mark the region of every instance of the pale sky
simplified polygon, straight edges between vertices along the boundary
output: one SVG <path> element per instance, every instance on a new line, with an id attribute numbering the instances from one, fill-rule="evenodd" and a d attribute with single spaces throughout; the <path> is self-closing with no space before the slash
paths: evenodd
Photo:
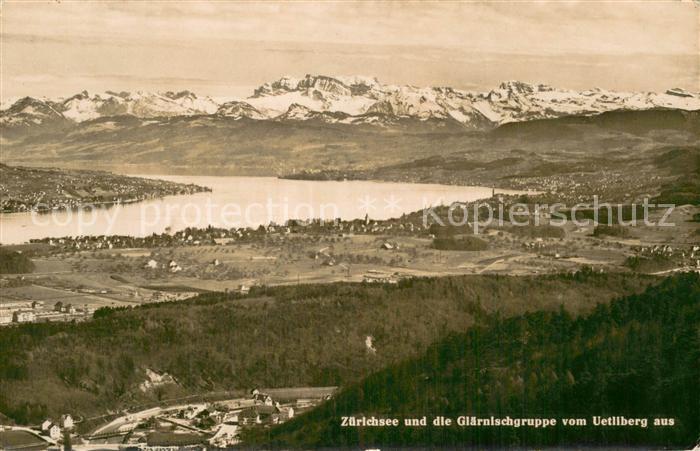
<path id="1" fill-rule="evenodd" d="M 291 3 L 212 1 L 167 2 L 163 1 L 0 1 L 1 27 L 1 98 L 29 95 L 54 97 L 70 95 L 83 90 L 191 90 L 199 94 L 217 96 L 239 96 L 251 94 L 254 87 L 285 75 L 302 76 L 307 73 L 331 75 L 373 75 L 385 83 L 451 86 L 465 89 L 488 90 L 505 80 L 519 80 L 577 89 L 597 87 L 622 90 L 665 90 L 674 86 L 700 92 L 700 3 L 691 1 L 541 2 L 297 2 Z"/>

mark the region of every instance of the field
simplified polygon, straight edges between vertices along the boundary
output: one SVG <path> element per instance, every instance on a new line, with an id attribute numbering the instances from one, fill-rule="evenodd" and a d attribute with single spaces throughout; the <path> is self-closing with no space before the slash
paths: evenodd
<path id="1" fill-rule="evenodd" d="M 35 435 L 25 431 L 13 430 L 0 430 L 0 449 L 7 450 L 22 450 L 45 449 L 47 445 L 46 442 Z"/>
<path id="2" fill-rule="evenodd" d="M 21 286 L 4 288 L 5 299 L 68 303 L 96 308 L 121 306 L 180 299 L 205 291 L 238 291 L 243 287 L 302 283 L 355 282 L 447 275 L 476 274 L 500 274 L 521 275 L 565 272 L 588 266 L 604 271 L 630 271 L 625 264 L 627 258 L 638 254 L 640 248 L 669 245 L 685 253 L 696 241 L 697 223 L 690 221 L 700 209 L 691 205 L 675 209 L 665 221 L 676 224 L 672 227 L 638 225 L 627 227 L 625 236 L 593 236 L 593 226 L 578 227 L 572 224 L 556 228 L 557 234 L 534 237 L 527 227 L 491 226 L 479 233 L 479 250 L 436 250 L 432 238 L 424 235 L 409 236 L 348 234 L 343 236 L 303 234 L 292 234 L 255 242 L 143 249 L 122 249 L 64 252 L 40 250 L 32 259 L 36 267 L 33 273 L 25 275 Z M 655 222 L 664 214 L 663 210 L 652 211 L 650 219 Z M 181 268 L 174 273 L 167 265 L 173 261 Z M 146 267 L 149 261 L 156 261 L 158 268 Z M 686 264 L 696 263 L 685 258 Z"/>

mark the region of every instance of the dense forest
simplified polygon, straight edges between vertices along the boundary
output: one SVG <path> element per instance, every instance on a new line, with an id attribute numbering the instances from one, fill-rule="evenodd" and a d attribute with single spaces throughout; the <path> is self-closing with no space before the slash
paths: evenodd
<path id="1" fill-rule="evenodd" d="M 48 415 L 72 414 L 89 416 L 117 408 L 132 407 L 185 394 L 265 386 L 269 387 L 346 385 L 386 366 L 423 353 L 430 345 L 450 332 L 463 332 L 482 314 L 497 312 L 505 318 L 528 311 L 557 310 L 562 305 L 573 314 L 592 310 L 598 302 L 607 302 L 622 294 L 638 293 L 659 278 L 633 274 L 599 274 L 589 270 L 571 274 L 525 277 L 479 276 L 409 279 L 394 285 L 350 283 L 264 287 L 254 288 L 248 296 L 206 293 L 186 301 L 146 305 L 135 308 L 97 310 L 93 321 L 75 324 L 65 323 L 31 324 L 0 328 L 0 412 L 20 423 L 36 423 Z M 139 388 L 147 368 L 171 374 L 178 384 L 143 393 Z M 366 346 L 366 337 L 372 337 L 372 349 Z"/>
<path id="2" fill-rule="evenodd" d="M 347 388 L 322 406 L 273 429 L 247 434 L 248 443 L 308 448 L 319 446 L 439 445 L 516 446 L 587 445 L 612 444 L 692 447 L 700 435 L 700 275 L 693 273 L 674 275 L 644 292 L 599 305 L 590 313 L 575 318 L 567 310 L 533 312 L 509 318 L 490 314 L 466 332 L 451 334 L 430 347 L 423 355 L 386 368 Z M 433 427 L 429 420 L 426 427 L 341 427 L 341 417 L 347 415 L 400 419 L 442 415 L 455 419 L 460 416 L 560 419 L 556 425 L 546 429 L 525 427 Z M 593 415 L 648 419 L 647 427 L 621 426 L 593 426 Z M 587 418 L 587 426 L 563 426 L 563 418 Z M 674 425 L 653 425 L 660 418 L 673 418 Z"/>
<path id="3" fill-rule="evenodd" d="M 455 238 L 451 237 L 447 238 L 435 238 L 432 244 L 432 248 L 440 250 L 476 251 L 486 250 L 488 247 L 488 243 L 481 239 L 473 236 L 465 236 L 461 238 Z"/>
<path id="4" fill-rule="evenodd" d="M 0 274 L 12 274 L 29 273 L 34 270 L 34 263 L 23 253 L 0 248 Z"/>

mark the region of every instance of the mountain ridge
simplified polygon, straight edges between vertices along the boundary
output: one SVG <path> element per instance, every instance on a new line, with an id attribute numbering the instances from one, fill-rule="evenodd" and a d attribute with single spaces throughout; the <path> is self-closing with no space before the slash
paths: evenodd
<path id="1" fill-rule="evenodd" d="M 694 93 L 678 88 L 671 88 L 662 93 L 644 92 L 618 92 L 595 88 L 583 91 L 555 88 L 545 84 L 534 84 L 517 81 L 506 81 L 488 92 L 467 91 L 449 87 L 423 87 L 383 84 L 375 77 L 311 75 L 300 78 L 286 76 L 258 87 L 247 98 L 220 100 L 188 91 L 144 92 L 107 91 L 90 94 L 86 90 L 65 98 L 51 99 L 23 97 L 0 111 L 0 128 L 31 127 L 54 123 L 75 124 L 106 117 L 130 115 L 143 119 L 200 115 L 282 121 L 320 120 L 327 123 L 368 124 L 386 126 L 404 118 L 456 122 L 468 129 L 484 130 L 508 123 L 581 115 L 587 116 L 618 110 L 642 110 L 662 108 L 685 110 L 700 110 L 700 93 Z"/>

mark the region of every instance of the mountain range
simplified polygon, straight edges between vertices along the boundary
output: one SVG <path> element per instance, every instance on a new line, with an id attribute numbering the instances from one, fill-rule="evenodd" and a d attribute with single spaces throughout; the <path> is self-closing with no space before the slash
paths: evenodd
<path id="1" fill-rule="evenodd" d="M 489 129 L 507 123 L 581 115 L 588 116 L 610 111 L 658 109 L 700 110 L 700 94 L 676 88 L 660 93 L 616 92 L 597 88 L 583 91 L 553 88 L 547 85 L 508 81 L 487 92 L 474 92 L 445 87 L 430 87 L 400 86 L 380 83 L 376 78 L 356 76 L 348 77 L 316 75 L 307 75 L 302 78 L 285 77 L 258 87 L 249 98 L 223 99 L 201 96 L 189 91 L 156 93 L 146 92 L 121 92 L 109 91 L 91 94 L 85 91 L 67 98 L 47 99 L 24 97 L 4 106 L 0 114 L 0 127 L 5 130 L 24 129 L 49 124 L 67 126 L 103 118 L 127 115 L 146 120 L 182 116 L 214 116 L 223 118 L 274 121 L 315 121 L 324 123 L 394 125 L 406 120 L 432 121 L 477 130 Z"/>

